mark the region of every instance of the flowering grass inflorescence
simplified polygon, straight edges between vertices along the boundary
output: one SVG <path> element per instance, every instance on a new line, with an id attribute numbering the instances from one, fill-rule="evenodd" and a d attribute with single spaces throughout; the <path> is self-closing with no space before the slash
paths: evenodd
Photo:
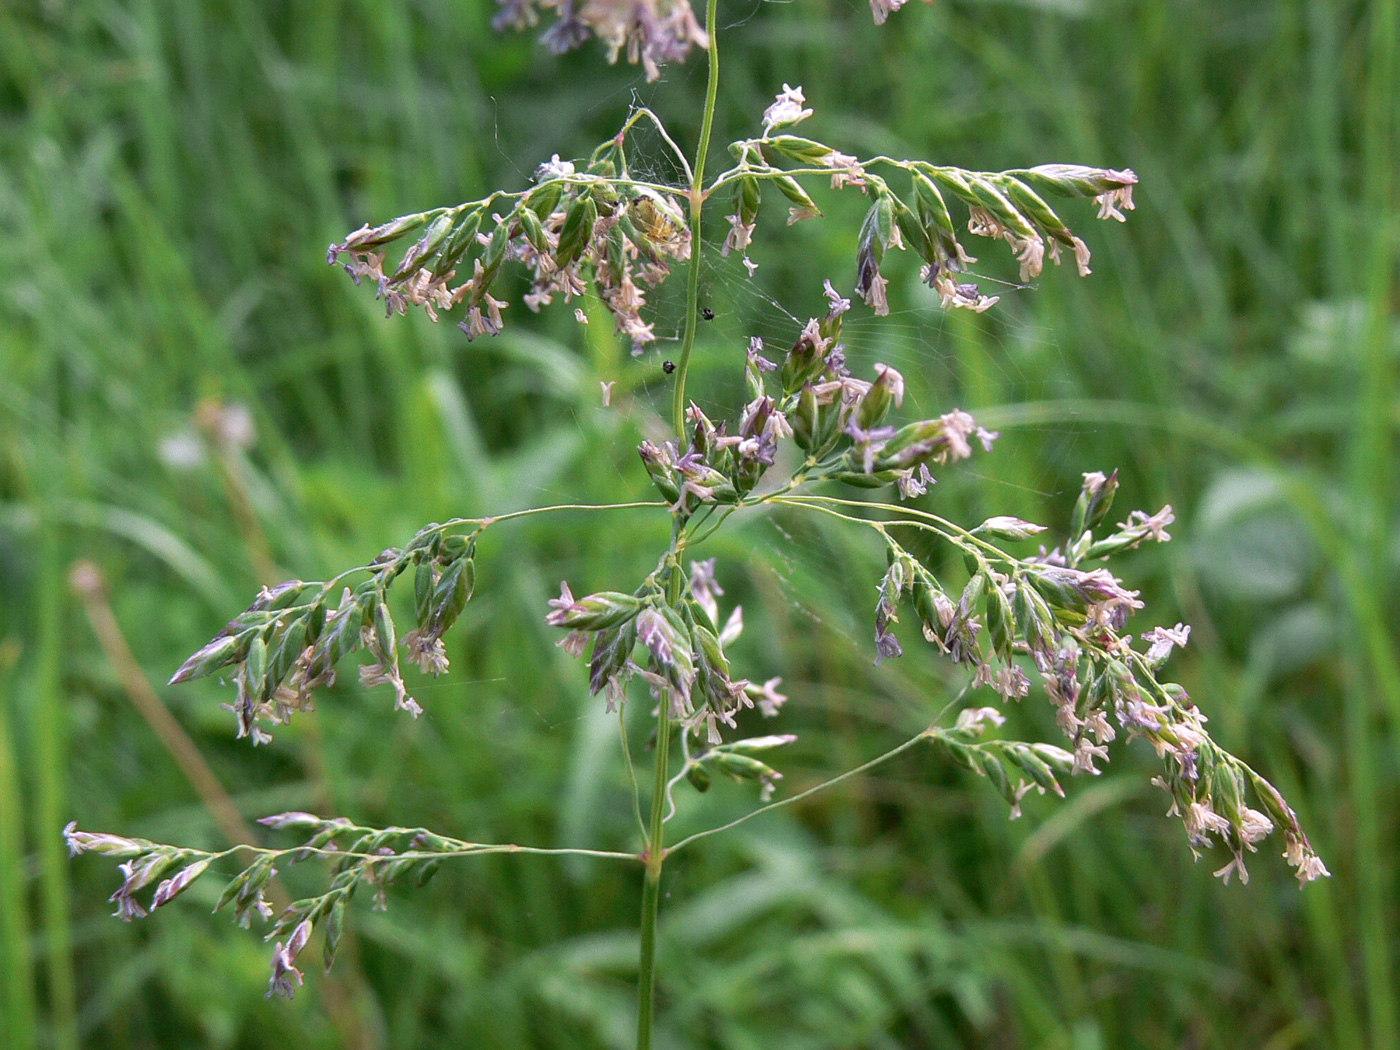
<path id="1" fill-rule="evenodd" d="M 638 853 L 465 843 L 422 829 L 375 829 L 298 812 L 265 818 L 268 827 L 305 834 L 302 845 L 276 850 L 247 845 L 215 853 L 65 828 L 70 850 L 118 857 L 124 880 L 112 899 L 124 920 L 147 914 L 136 895 L 154 885 L 149 908 L 162 907 L 218 862 L 243 849 L 254 859 L 228 883 L 219 902 L 242 924 L 274 916 L 262 893 L 279 864 L 329 858 L 327 891 L 283 909 L 266 937 L 276 942 L 269 993 L 291 995 L 303 977 L 294 964 L 316 927 L 324 931 L 326 966 L 333 960 L 351 897 L 364 885 L 382 907 L 387 883 L 428 878 L 444 858 L 497 852 L 578 853 L 644 866 L 637 1046 L 650 1046 L 659 875 L 666 857 L 714 828 L 666 848 L 664 834 L 682 780 L 704 792 L 717 774 L 756 782 L 766 804 L 781 778 L 767 754 L 794 740 L 791 734 L 744 735 L 750 717 L 778 718 L 786 700 L 776 677 L 756 684 L 732 664 L 728 651 L 743 629 L 742 609 L 721 610 L 717 563 L 690 551 L 745 507 L 825 515 L 877 532 L 889 555 L 873 609 L 875 663 L 904 656 L 892 625 L 910 615 L 929 645 L 967 672 L 966 692 L 986 687 L 1007 703 L 1029 697 L 1036 676 L 1064 738 L 1060 743 L 986 738 L 1005 722 L 997 707 L 971 705 L 859 769 L 864 770 L 925 740 L 993 784 L 1017 817 L 1027 791 L 1062 793 L 1065 777 L 1099 774 L 1116 739 L 1145 738 L 1163 763 L 1159 778 L 1195 852 L 1221 846 L 1229 860 L 1216 874 L 1247 879 L 1243 856 L 1276 829 L 1301 883 L 1328 874 L 1276 788 L 1210 738 L 1204 716 L 1181 686 L 1160 677 L 1168 657 L 1190 637 L 1185 624 L 1126 634 L 1129 618 L 1145 604 L 1106 564 L 1143 543 L 1168 541 L 1171 507 L 1110 524 L 1117 474 L 1087 473 L 1062 542 L 1025 557 L 1001 546 L 1044 535 L 1046 527 L 1004 515 L 967 529 L 906 501 L 927 495 L 939 471 L 992 448 L 997 437 L 960 409 L 900 424 L 904 377 L 886 364 L 862 378 L 848 368 L 841 328 L 853 302 L 827 280 L 827 311 L 796 330 L 782 360 L 770 360 L 760 339 L 734 354 L 748 393 L 730 418 L 717 421 L 684 397 L 685 367 L 694 344 L 703 207 L 718 193 L 728 217 L 719 253 L 748 253 L 765 188 L 789 202 L 789 224 L 822 216 L 811 187 L 858 191 L 871 201 L 855 241 L 853 291 L 877 317 L 889 313 L 885 253 L 911 250 L 945 307 L 986 311 L 998 302 L 963 277 L 971 262 L 949 204 L 965 209 L 968 234 L 1007 242 L 1027 281 L 1067 253 L 1089 275 L 1090 249 L 1044 198 L 1093 198 L 1100 218 L 1123 220 L 1137 180 L 1132 171 L 1052 164 L 991 174 L 878 155 L 864 159 L 786 130 L 813 116 L 800 87 L 785 86 L 761 117 L 761 134 L 731 143 L 732 167 L 704 181 L 718 63 L 713 1 L 703 30 L 685 0 L 504 0 L 501 24 L 533 25 L 542 6 L 559 16 L 544 38 L 557 51 L 595 36 L 655 77 L 660 63 L 683 60 L 692 46 L 709 50 L 710 92 L 694 165 L 650 110 L 639 109 L 585 160 L 541 163 L 529 188 L 362 227 L 328 250 L 357 283 L 368 278 L 391 316 L 419 305 L 432 317 L 461 306 L 466 338 L 499 333 L 508 304 L 499 277 L 508 262 L 529 272 L 528 310 L 594 293 L 639 355 L 656 337 L 645 293 L 688 266 L 687 323 L 674 380 L 675 436 L 637 447 L 659 502 L 544 508 L 425 526 L 406 544 L 325 582 L 290 581 L 268 589 L 175 673 L 173 683 L 221 672 L 234 680 L 237 733 L 260 745 L 334 681 L 344 658 L 364 649 L 361 682 L 390 689 L 396 708 L 421 713 L 400 672 L 403 659 L 434 677 L 449 670 L 443 639 L 473 597 L 477 552 L 489 527 L 527 515 L 636 508 L 670 515 L 672 540 L 644 579 L 577 598 L 566 581 L 545 615 L 568 655 L 586 659 L 589 690 L 615 711 L 647 687 L 657 724 L 650 823 L 632 781 L 643 843 Z M 628 136 L 645 120 L 675 152 L 689 184 L 675 187 L 632 175 Z M 952 547 L 967 569 L 954 586 L 909 549 L 913 533 Z M 400 632 L 387 593 L 404 576 L 412 576 L 413 624 Z M 898 494 L 894 503 L 856 500 L 811 491 L 825 481 Z M 871 0 L 877 24 L 903 0 Z M 387 253 L 407 241 L 395 264 Z"/>

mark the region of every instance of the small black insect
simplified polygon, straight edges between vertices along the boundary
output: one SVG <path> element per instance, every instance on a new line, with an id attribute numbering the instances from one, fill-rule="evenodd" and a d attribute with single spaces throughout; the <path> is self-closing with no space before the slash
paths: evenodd
<path id="1" fill-rule="evenodd" d="M 670 360 L 665 360 L 662 366 L 664 373 L 668 375 L 674 373 L 676 366 L 674 362 Z"/>
<path id="2" fill-rule="evenodd" d="M 713 320 L 715 316 L 714 311 L 708 307 L 703 307 L 700 312 L 702 318 L 707 321 Z"/>

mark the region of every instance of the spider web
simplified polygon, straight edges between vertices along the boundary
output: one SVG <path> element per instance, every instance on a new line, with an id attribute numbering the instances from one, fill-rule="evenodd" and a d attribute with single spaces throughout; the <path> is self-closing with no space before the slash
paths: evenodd
<path id="1" fill-rule="evenodd" d="M 977 346 L 958 346 L 958 326 L 939 304 L 937 295 L 920 282 L 912 253 L 892 251 L 886 256 L 891 312 L 879 318 L 853 293 L 856 229 L 833 230 L 834 218 L 805 220 L 824 227 L 816 236 L 844 246 L 830 272 L 819 272 L 804 260 L 791 258 L 795 241 L 810 244 L 814 236 L 794 237 L 784 224 L 786 202 L 768 191 L 755 236 L 747 252 L 721 253 L 720 244 L 728 226 L 720 219 L 730 204 L 725 190 L 707 202 L 706 242 L 700 252 L 700 305 L 716 315 L 700 327 L 692 366 L 702 377 L 714 371 L 706 355 L 732 355 L 736 381 L 750 338 L 762 339 L 767 357 L 779 363 L 809 317 L 824 315 L 827 307 L 821 284 L 825 278 L 854 306 L 843 318 L 843 337 L 853 375 L 871 379 L 876 361 L 895 367 L 908 377 L 937 378 L 930 393 L 928 382 L 911 382 L 903 418 L 926 418 L 960 407 L 969 409 L 1077 395 L 1072 369 L 1053 329 L 1035 318 L 1037 284 L 1022 285 L 998 276 L 1014 269 L 1005 244 L 964 237 L 985 263 L 965 276 L 1002 300 L 975 323 Z M 649 360 L 674 358 L 684 327 L 685 267 L 681 264 L 664 284 L 647 293 L 656 341 L 645 349 Z M 640 124 L 628 137 L 629 169 L 636 178 L 681 187 L 685 175 L 672 150 L 650 126 Z M 1044 499 L 1064 495 L 1059 481 L 1083 426 L 1048 426 L 1040 429 L 1039 471 L 1027 481 L 1023 470 L 1019 481 Z M 983 373 L 996 398 L 979 406 L 963 403 L 967 392 L 958 390 L 959 353 L 979 355 L 974 367 Z M 702 380 L 691 396 L 717 420 L 732 413 L 734 406 Z M 1072 267 L 1048 267 L 1041 282 L 1075 280 Z M 999 473 L 977 460 L 959 465 L 995 482 Z M 717 131 L 710 169 L 728 159 Z M 835 198 L 832 193 L 816 197 L 820 208 Z M 634 88 L 633 105 L 647 101 Z M 744 259 L 759 265 L 750 275 Z M 848 188 L 840 193 L 849 198 L 860 191 Z"/>
<path id="2" fill-rule="evenodd" d="M 935 293 L 920 282 L 912 253 L 892 251 L 886 257 L 891 312 L 880 318 L 854 294 L 856 226 L 834 231 L 835 218 L 808 219 L 803 225 L 822 224 L 821 238 L 846 245 L 828 273 L 819 272 L 808 259 L 792 257 L 793 245 L 812 238 L 784 228 L 785 201 L 765 200 L 754 241 L 746 253 L 720 251 L 729 196 L 721 191 L 707 205 L 704 245 L 700 247 L 700 306 L 713 316 L 700 324 L 687 394 L 716 422 L 735 418 L 743 402 L 742 369 L 750 339 L 759 338 L 769 359 L 779 363 L 809 318 L 825 314 L 824 278 L 853 303 L 843 322 L 842 339 L 853 375 L 869 380 L 878 361 L 906 375 L 909 393 L 894 422 L 933 417 L 957 408 L 976 409 L 1077 395 L 1072 368 L 1053 328 L 1035 318 L 1036 285 L 1022 285 L 996 276 L 1015 267 L 1004 244 L 970 239 L 985 261 L 966 277 L 1002 299 L 991 310 L 967 323 L 943 310 Z M 782 594 L 790 620 L 837 633 L 855 652 L 870 649 L 870 619 L 878 573 L 860 607 L 833 615 L 810 585 L 811 574 L 841 581 L 851 573 L 850 550 L 804 542 L 800 555 L 783 519 L 775 515 L 748 529 L 745 537 L 762 551 L 747 571 L 762 572 Z M 1067 508 L 1079 487 L 1072 466 L 1086 433 L 1083 424 L 1044 424 L 1035 429 L 1035 455 L 1008 466 L 998 449 L 940 472 L 939 492 L 956 485 L 979 487 L 987 513 L 999 513 L 1013 493 Z M 660 373 L 659 364 L 676 358 L 685 327 L 686 265 L 679 263 L 663 283 L 647 290 L 645 317 L 657 335 L 637 360 L 622 364 Z M 637 180 L 683 188 L 686 172 L 673 150 L 649 123 L 641 120 L 627 135 L 628 173 Z M 667 377 L 649 386 L 658 418 L 668 419 L 672 380 Z M 968 405 L 965 370 L 980 372 L 983 405 Z M 711 175 L 727 158 L 721 128 L 711 153 Z M 1047 269 L 1041 281 L 1076 281 L 1072 267 Z M 631 88 L 633 107 L 647 103 L 657 88 Z M 721 582 L 746 570 L 720 565 Z M 694 77 L 698 68 L 686 68 L 667 75 Z"/>

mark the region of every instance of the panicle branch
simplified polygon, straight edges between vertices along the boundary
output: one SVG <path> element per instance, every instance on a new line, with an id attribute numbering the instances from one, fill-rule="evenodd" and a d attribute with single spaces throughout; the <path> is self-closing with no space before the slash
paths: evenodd
<path id="1" fill-rule="evenodd" d="M 814 139 L 773 132 L 811 117 L 801 88 L 785 87 L 764 115 L 762 136 L 733 142 L 729 149 L 737 165 L 714 180 L 710 191 L 732 186 L 731 231 L 725 250 L 747 249 L 754 233 L 764 183 L 774 185 L 790 203 L 788 225 L 822 214 L 799 180 L 830 179 L 831 190 L 853 187 L 873 198 L 857 239 L 855 290 L 878 315 L 888 314 L 887 283 L 880 270 L 887 249 L 911 250 L 923 260 L 922 274 L 926 284 L 938 291 L 943 306 L 985 311 L 1000 297 L 981 295 L 976 284 L 955 277 L 977 261 L 961 244 L 948 204 L 950 197 L 967 208 L 969 234 L 1006 241 L 1020 265 L 1020 281 L 1031 281 L 1041 274 L 1046 256 L 1057 265 L 1063 251 L 1073 255 L 1080 276 L 1089 275 L 1090 250 L 1041 195 L 1093 198 L 1099 206 L 1098 218 L 1124 220 L 1123 211 L 1134 208 L 1132 190 L 1138 180 L 1132 171 L 1075 165 L 1047 165 L 1001 172 L 981 172 L 881 156 L 861 160 Z M 874 168 L 894 169 L 909 179 L 909 190 L 901 197 Z"/>
<path id="2" fill-rule="evenodd" d="M 688 260 L 694 247 L 685 214 L 689 186 L 666 186 L 634 178 L 628 168 L 628 134 L 640 115 L 648 116 L 667 143 L 675 144 L 653 112 L 641 109 L 585 162 L 562 161 L 557 155 L 536 170 L 533 189 L 405 216 L 375 228 L 363 227 L 328 249 L 328 263 L 340 263 L 357 283 L 368 277 L 390 316 L 420 305 L 435 322 L 440 312 L 465 304 L 466 318 L 458 324 L 469 340 L 501 332 L 507 301 L 492 294 L 505 262 L 520 262 L 532 275 L 523 303 L 533 312 L 560 296 L 568 303 L 592 285 L 638 356 L 656 337 L 653 324 L 644 319 L 646 292 L 669 277 L 671 263 Z M 789 204 L 788 225 L 823 215 L 802 181 L 828 180 L 833 191 L 852 186 L 873 199 L 857 236 L 854 290 L 878 316 L 888 314 L 887 280 L 880 270 L 888 249 L 911 250 L 923 260 L 922 276 L 946 308 L 990 309 L 1000 298 L 981 294 L 976 283 L 957 278 L 976 260 L 962 245 L 947 202 L 950 198 L 966 208 L 969 234 L 1006 241 L 1017 259 L 1023 283 L 1039 277 L 1046 257 L 1058 265 L 1063 251 L 1073 255 L 1080 276 L 1089 275 L 1090 250 L 1042 196 L 1091 197 L 1099 206 L 1099 218 L 1123 220 L 1138 178 L 1132 171 L 1076 165 L 1047 165 L 1001 172 L 981 172 L 880 156 L 862 160 L 816 140 L 777 132 L 812 117 L 801 87 L 786 86 L 762 116 L 763 134 L 730 144 L 736 166 L 711 180 L 702 197 L 728 188 L 731 202 L 721 254 L 747 253 L 755 233 L 764 185 L 775 186 Z M 386 247 L 416 235 L 396 266 L 386 267 Z M 898 194 L 876 168 L 893 170 L 908 179 L 908 191 Z M 757 267 L 744 255 L 750 274 Z"/>
<path id="3" fill-rule="evenodd" d="M 378 227 L 363 227 L 327 249 L 328 263 L 341 262 L 357 284 L 368 278 L 391 316 L 418 305 L 436 322 L 439 312 L 465 305 L 466 318 L 458 324 L 469 340 L 501 332 L 506 301 L 492 294 L 506 262 L 520 263 L 531 275 L 531 287 L 522 300 L 533 313 L 560 296 L 569 303 L 592 283 L 636 353 L 656 338 L 651 324 L 642 319 L 646 290 L 659 284 L 669 275 L 671 262 L 689 259 L 691 235 L 682 210 L 683 190 L 634 179 L 628 174 L 627 132 L 628 126 L 580 165 L 554 157 L 536 170 L 533 189 L 519 193 L 495 193 L 483 200 L 403 217 Z M 386 268 L 386 248 L 417 233 L 396 266 Z"/>
<path id="4" fill-rule="evenodd" d="M 485 519 L 458 519 L 423 526 L 404 548 L 388 548 L 369 564 L 350 569 L 325 582 L 288 581 L 261 590 L 254 602 L 183 663 L 170 680 L 171 685 L 223 672 L 235 682 L 236 701 L 224 706 L 236 715 L 239 738 L 249 737 L 256 746 L 272 740 L 262 724 L 285 725 L 297 711 L 312 711 L 315 692 L 334 685 L 342 658 L 363 649 L 373 661 L 359 668 L 360 681 L 367 686 L 389 685 L 395 695 L 395 707 L 417 717 L 423 709 L 408 693 L 401 671 L 402 660 L 414 665 L 423 673 L 437 678 L 450 667 L 442 637 L 463 613 L 475 590 L 475 554 L 478 537 L 488 527 L 502 521 L 561 511 L 596 511 L 656 507 L 653 502 L 596 505 L 572 504 L 536 508 Z M 401 636 L 387 598 L 395 581 L 411 567 L 413 571 L 413 627 Z M 367 577 L 352 586 L 343 582 L 360 574 Z M 467 526 L 472 530 L 464 535 L 454 532 Z"/>
<path id="5" fill-rule="evenodd" d="M 306 812 L 286 812 L 258 821 L 271 829 L 296 831 L 307 836 L 302 846 L 274 850 L 244 844 L 219 852 L 208 852 L 108 834 L 82 832 L 71 822 L 63 831 L 72 856 L 91 851 L 125 860 L 119 867 L 124 880 L 110 899 L 117 905 L 116 916 L 128 922 L 149 914 L 136 895 L 164 876 L 148 899 L 151 912 L 172 900 L 209 871 L 210 866 L 241 851 L 253 854 L 253 860 L 225 883 L 213 911 L 229 908 L 236 923 L 247 929 L 254 918 L 274 921 L 264 940 L 275 940 L 268 994 L 292 997 L 303 976 L 294 963 L 318 926 L 324 934 L 323 962 L 327 971 L 332 966 L 343 931 L 348 904 L 362 886 L 372 892 L 375 911 L 387 908 L 386 887 L 411 881 L 420 888 L 431 879 L 444 859 L 500 853 L 527 853 L 547 855 L 580 855 L 637 862 L 636 854 L 584 849 L 548 849 L 509 844 L 481 844 L 450 838 L 422 828 L 374 828 L 358 825 L 344 818 L 322 818 Z M 265 894 L 278 866 L 296 864 L 316 857 L 331 862 L 326 892 L 292 902 L 277 917 Z"/>
<path id="6" fill-rule="evenodd" d="M 334 684 L 340 659 L 363 648 L 374 660 L 360 668 L 360 680 L 368 686 L 389 685 L 395 693 L 395 707 L 418 717 L 423 708 L 408 694 L 400 670 L 399 648 L 421 671 L 435 677 L 449 668 L 441 636 L 455 622 L 474 592 L 476 538 L 482 526 L 468 536 L 445 534 L 450 525 L 424 526 L 405 549 L 387 548 L 369 565 L 320 584 L 293 580 L 262 590 L 255 601 L 175 672 L 171 685 L 227 670 L 236 685 L 236 700 L 226 707 L 236 715 L 239 738 L 250 737 L 256 746 L 272 740 L 260 723 L 286 724 L 295 712 L 313 710 L 313 692 Z M 400 641 L 386 595 L 397 577 L 414 566 L 414 604 L 416 625 Z M 348 575 L 364 571 L 369 577 L 335 597 L 335 585 Z"/>
<path id="7" fill-rule="evenodd" d="M 888 568 L 877 589 L 875 617 L 876 662 L 903 654 L 890 629 L 903 602 L 911 608 L 931 646 L 971 672 L 973 685 L 989 687 L 1005 701 L 1022 699 L 1031 691 L 1030 669 L 1038 676 L 1070 746 L 1010 741 L 975 742 L 985 728 L 1004 722 L 994 708 L 967 708 L 952 730 L 931 729 L 928 737 L 967 768 L 989 778 L 1019 817 L 1021 799 L 1030 788 L 1063 794 L 1058 775 L 1098 775 L 1117 736 L 1146 739 L 1164 765 L 1155 782 L 1172 796 L 1171 814 L 1182 817 L 1193 854 L 1215 843 L 1227 849 L 1231 860 L 1215 874 L 1248 881 L 1243 854 L 1276 829 L 1284 830 L 1284 855 L 1302 883 L 1329 874 L 1279 792 L 1238 758 L 1221 748 L 1205 730 L 1207 719 L 1180 684 L 1159 679 L 1159 671 L 1174 649 L 1186 646 L 1191 629 L 1182 623 L 1145 630 L 1136 649 L 1125 629 L 1131 615 L 1144 606 L 1138 593 L 1099 563 L 1148 541 L 1166 542 L 1173 515 L 1169 505 L 1152 516 L 1136 510 L 1116 526 L 1105 527 L 1117 482 L 1116 474 L 1086 473 L 1065 545 L 1018 558 L 989 542 L 987 537 L 1021 542 L 1044 531 L 1044 527 L 1002 515 L 966 531 L 932 514 L 905 507 L 893 520 L 873 522 L 888 546 Z M 902 527 L 931 532 L 960 550 L 970 576 L 956 597 L 890 533 Z M 785 505 L 821 508 L 823 503 L 858 503 L 810 498 L 784 498 Z M 1245 804 L 1250 792 L 1259 810 Z"/>

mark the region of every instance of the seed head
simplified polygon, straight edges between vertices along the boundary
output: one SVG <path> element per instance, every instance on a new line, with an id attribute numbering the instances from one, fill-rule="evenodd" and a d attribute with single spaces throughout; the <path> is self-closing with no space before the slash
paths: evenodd
<path id="1" fill-rule="evenodd" d="M 775 101 L 763 114 L 763 127 L 765 137 L 775 128 L 797 124 L 814 114 L 812 109 L 804 108 L 805 100 L 801 86 L 794 88 L 784 83 L 782 92 L 778 94 Z"/>
<path id="2" fill-rule="evenodd" d="M 303 975 L 295 966 L 295 958 L 305 946 L 312 930 L 312 922 L 308 919 L 299 923 L 285 945 L 280 941 L 276 943 L 271 964 L 271 977 L 266 997 L 281 996 L 291 999 L 295 994 L 295 989 L 303 983 Z"/>

